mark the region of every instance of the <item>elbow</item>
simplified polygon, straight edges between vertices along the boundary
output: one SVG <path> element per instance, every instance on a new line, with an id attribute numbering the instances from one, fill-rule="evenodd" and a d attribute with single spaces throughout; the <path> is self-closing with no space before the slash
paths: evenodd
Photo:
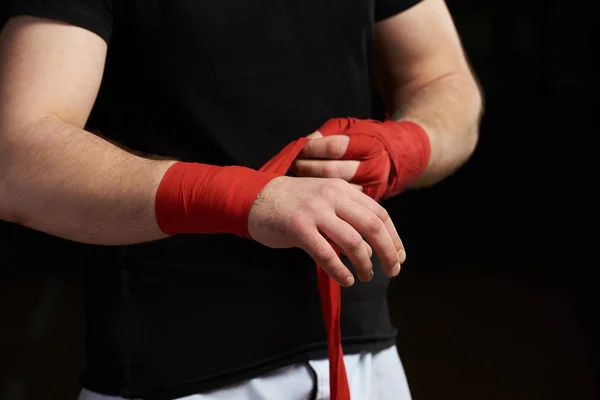
<path id="1" fill-rule="evenodd" d="M 476 121 L 473 122 L 468 129 L 464 140 L 465 144 L 464 146 L 466 150 L 466 154 L 465 161 L 471 157 L 475 151 L 479 142 L 480 132 L 480 124 L 481 114 L 479 114 Z"/>
<path id="2" fill-rule="evenodd" d="M 3 204 L 2 205 L 2 201 L 0 198 L 0 221 L 23 225 L 22 220 L 19 216 L 18 216 L 16 212 Z"/>
<path id="3" fill-rule="evenodd" d="M 8 153 L 7 149 L 8 145 L 7 140 L 7 136 L 4 129 L 0 128 L 0 220 L 11 222 L 13 222 L 14 218 L 13 214 L 8 204 L 9 190 L 7 180 L 8 182 Z"/>
<path id="4" fill-rule="evenodd" d="M 455 165 L 451 169 L 453 173 L 460 168 L 470 160 L 474 153 L 476 149 L 479 142 L 479 122 L 474 122 L 467 128 L 462 140 L 462 144 L 459 146 L 457 146 L 456 159 L 453 164 Z"/>
<path id="5" fill-rule="evenodd" d="M 466 163 L 471 158 L 477 147 L 479 141 L 481 121 L 484 113 L 484 95 L 481 87 L 474 77 L 472 80 L 472 92 L 470 104 L 470 117 L 466 127 L 464 128 L 462 138 L 462 146 L 463 151 L 459 161 L 459 165 Z"/>
<path id="6" fill-rule="evenodd" d="M 481 122 L 485 111 L 485 100 L 484 93 L 479 83 L 476 81 L 474 82 L 475 88 L 475 96 L 474 117 L 469 129 L 468 129 L 466 142 L 467 152 L 467 160 L 473 155 L 479 141 L 480 133 Z"/>
<path id="7" fill-rule="evenodd" d="M 477 147 L 479 140 L 479 127 L 476 123 L 469 131 L 466 136 L 467 136 L 464 141 L 464 152 L 458 165 L 457 169 L 469 161 L 473 155 Z"/>
<path id="8" fill-rule="evenodd" d="M 10 184 L 7 182 L 9 178 L 3 171 L 0 175 L 0 220 L 19 224 L 22 219 L 19 215 L 19 212 L 15 205 L 17 203 L 11 200 L 15 195 L 11 192 Z"/>
<path id="9" fill-rule="evenodd" d="M 15 165 L 14 160 L 17 159 L 15 147 L 5 129 L 0 129 L 0 220 L 14 223 L 21 224 L 23 219 L 19 207 L 19 203 L 18 199 L 23 197 L 17 194 L 17 185 L 14 184 L 18 178 L 18 174 L 15 170 Z"/>
<path id="10" fill-rule="evenodd" d="M 6 165 L 3 152 L 0 149 L 0 220 L 8 222 L 17 223 L 22 219 L 18 216 L 18 211 L 15 205 L 17 203 L 11 200 L 14 196 L 14 185 L 8 183 L 14 179 L 9 176 L 7 165 Z"/>

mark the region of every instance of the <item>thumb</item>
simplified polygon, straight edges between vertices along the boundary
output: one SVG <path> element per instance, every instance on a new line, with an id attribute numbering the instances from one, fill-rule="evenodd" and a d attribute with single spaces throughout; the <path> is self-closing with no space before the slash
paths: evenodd
<path id="1" fill-rule="evenodd" d="M 309 139 L 314 139 L 321 138 L 324 136 L 318 131 L 316 131 L 306 136 Z"/>

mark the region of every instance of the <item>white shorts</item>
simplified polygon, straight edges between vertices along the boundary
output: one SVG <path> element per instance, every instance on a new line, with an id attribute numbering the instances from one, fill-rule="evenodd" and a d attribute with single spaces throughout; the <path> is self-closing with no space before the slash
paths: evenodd
<path id="1" fill-rule="evenodd" d="M 184 397 L 178 400 L 326 400 L 330 399 L 329 382 L 329 368 L 327 359 L 296 364 L 276 370 L 268 374 L 233 385 L 209 392 Z M 352 400 L 410 400 L 411 398 L 406 376 L 395 346 L 376 353 L 361 353 L 344 356 Z M 102 395 L 83 389 L 80 394 L 79 400 L 125 400 L 119 397 Z"/>

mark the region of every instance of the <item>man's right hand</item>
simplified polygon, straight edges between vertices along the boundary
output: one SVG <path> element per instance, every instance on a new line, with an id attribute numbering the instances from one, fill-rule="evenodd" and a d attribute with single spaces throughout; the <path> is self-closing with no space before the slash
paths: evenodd
<path id="1" fill-rule="evenodd" d="M 340 179 L 302 178 L 282 176 L 274 179 L 263 188 L 251 207 L 248 220 L 248 230 L 253 239 L 271 248 L 284 248 L 297 247 L 306 251 L 335 281 L 344 286 L 351 286 L 354 282 L 354 278 L 332 248 L 332 244 L 347 256 L 354 266 L 361 281 L 369 281 L 372 276 L 372 267 L 371 258 L 373 249 L 378 257 L 386 274 L 392 278 L 400 272 L 400 264 L 404 262 L 406 255 L 402 242 L 388 213 L 381 205 L 344 180 Z"/>

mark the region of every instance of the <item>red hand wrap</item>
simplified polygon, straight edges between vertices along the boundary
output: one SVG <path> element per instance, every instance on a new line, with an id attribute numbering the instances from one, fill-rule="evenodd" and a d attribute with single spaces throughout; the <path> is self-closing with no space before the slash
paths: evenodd
<path id="1" fill-rule="evenodd" d="M 347 150 L 342 159 L 361 161 L 352 182 L 362 186 L 366 194 L 377 200 L 388 198 L 406 189 L 407 185 L 421 175 L 428 165 L 430 154 L 430 146 L 429 139 L 426 133 L 418 124 L 407 121 L 401 121 L 397 122 L 389 120 L 382 122 L 371 120 L 360 120 L 352 118 L 339 118 L 327 121 L 319 130 L 324 136 L 339 135 L 347 135 L 350 139 Z"/>
<path id="2" fill-rule="evenodd" d="M 203 164 L 177 162 L 170 167 L 165 174 L 158 188 L 155 208 L 157 221 L 160 228 L 165 234 L 192 233 L 232 233 L 250 238 L 248 230 L 248 214 L 253 203 L 258 194 L 278 174 L 263 172 L 258 172 L 249 168 L 235 166 L 221 167 Z"/>
<path id="3" fill-rule="evenodd" d="M 156 197 L 156 215 L 159 226 L 166 234 L 187 233 L 206 233 L 229 232 L 250 238 L 247 223 L 248 215 L 255 198 L 268 182 L 275 177 L 285 174 L 308 140 L 301 138 L 289 144 L 258 171 L 242 167 L 219 167 L 201 164 L 176 163 L 166 173 L 159 186 Z M 431 154 L 427 135 L 419 125 L 409 122 L 377 121 L 343 118 L 330 120 L 319 129 L 324 136 L 342 134 L 350 137 L 348 148 L 343 158 L 362 161 L 352 182 L 363 185 L 366 194 L 378 200 L 400 192 L 423 172 L 427 166 Z M 350 392 L 344 363 L 340 327 L 341 294 L 340 288 L 321 267 L 317 266 L 319 289 L 328 341 L 328 355 L 330 366 L 330 391 L 332 400 L 350 400 Z"/>
<path id="4" fill-rule="evenodd" d="M 327 336 L 330 377 L 330 400 L 350 400 L 350 394 L 343 355 L 343 351 L 341 343 L 340 318 L 341 308 L 341 296 L 340 287 L 327 273 L 327 272 L 318 265 L 316 267 L 323 315 Z M 308 138 L 301 138 L 289 144 L 279 153 L 260 169 L 260 171 L 267 171 L 281 174 L 285 174 L 308 141 Z M 338 256 L 340 255 L 339 251 L 334 247 Z"/>

